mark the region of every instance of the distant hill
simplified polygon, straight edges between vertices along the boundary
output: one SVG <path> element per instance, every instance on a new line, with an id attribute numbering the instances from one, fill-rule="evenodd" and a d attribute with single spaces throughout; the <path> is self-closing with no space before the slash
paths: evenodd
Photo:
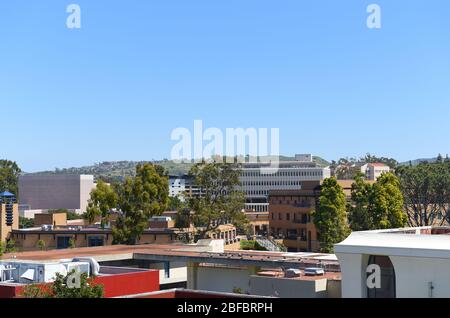
<path id="1" fill-rule="evenodd" d="M 402 166 L 409 165 L 410 163 L 414 166 L 418 165 L 423 162 L 433 163 L 437 161 L 437 157 L 433 158 L 429 158 L 417 159 L 400 163 L 399 165 Z"/>
<path id="2" fill-rule="evenodd" d="M 144 161 L 104 161 L 106 162 L 99 163 L 89 166 L 58 169 L 58 168 L 53 171 L 46 171 L 31 173 L 33 175 L 50 175 L 57 174 L 55 175 L 68 174 L 83 174 L 94 175 L 96 179 L 100 178 L 109 182 L 118 181 L 126 177 L 134 176 L 136 164 L 145 163 Z M 176 163 L 170 160 L 162 160 L 160 161 L 153 161 L 152 163 L 163 166 L 170 175 L 181 175 L 187 173 L 193 165 L 190 163 Z M 331 164 L 322 158 L 315 156 L 312 160 L 321 166 L 328 166 Z M 280 161 L 287 161 L 294 160 L 294 157 L 280 156 Z"/>

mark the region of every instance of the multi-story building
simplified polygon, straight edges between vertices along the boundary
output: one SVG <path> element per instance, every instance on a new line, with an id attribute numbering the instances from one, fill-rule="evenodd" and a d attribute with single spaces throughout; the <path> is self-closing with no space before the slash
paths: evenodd
<path id="1" fill-rule="evenodd" d="M 369 163 L 361 166 L 361 173 L 365 174 L 367 180 L 376 181 L 383 173 L 387 173 L 391 171 L 390 167 L 382 163 Z"/>
<path id="2" fill-rule="evenodd" d="M 91 191 L 96 187 L 94 180 L 94 176 L 90 175 L 25 175 L 19 177 L 19 192 L 20 204 L 27 207 L 30 210 L 42 210 L 65 209 L 81 213 L 85 212 L 86 210 Z"/>
<path id="3" fill-rule="evenodd" d="M 303 181 L 299 186 L 297 190 L 275 190 L 270 192 L 269 199 L 270 204 L 269 211 L 270 235 L 277 239 L 282 240 L 283 245 L 291 252 L 316 252 L 320 250 L 320 245 L 318 237 L 318 233 L 312 219 L 311 214 L 316 208 L 321 191 L 321 187 L 322 181 Z M 351 193 L 352 180 L 339 180 L 338 182 L 343 189 L 348 198 Z"/>
<path id="4" fill-rule="evenodd" d="M 176 175 L 177 176 L 173 175 L 169 177 L 169 197 L 177 197 L 184 202 L 185 196 L 193 196 L 200 195 L 201 192 L 199 188 L 196 186 L 194 178 L 188 175 L 184 175 L 180 176 Z"/>
<path id="5" fill-rule="evenodd" d="M 246 196 L 246 210 L 258 212 L 267 212 L 269 207 L 269 195 L 270 191 L 277 190 L 287 191 L 288 190 L 298 190 L 303 182 L 308 181 L 320 181 L 325 179 L 331 177 L 331 171 L 329 167 L 322 167 L 314 162 L 311 155 L 297 155 L 294 161 L 280 161 L 277 169 L 271 170 L 271 163 L 244 163 L 242 167 L 242 171 L 240 180 L 241 184 L 240 190 L 244 192 Z"/>

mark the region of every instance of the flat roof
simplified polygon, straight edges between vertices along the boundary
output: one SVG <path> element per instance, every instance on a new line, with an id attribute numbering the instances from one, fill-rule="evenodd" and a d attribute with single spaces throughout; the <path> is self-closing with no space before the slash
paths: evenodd
<path id="1" fill-rule="evenodd" d="M 450 235 L 448 235 L 446 229 L 450 231 L 450 228 L 441 227 L 437 228 L 431 227 L 422 227 L 418 228 L 410 228 L 386 230 L 359 232 L 353 232 L 346 240 L 339 244 L 335 245 L 335 252 L 345 254 L 360 254 L 373 255 L 394 256 L 415 257 L 438 258 L 450 258 Z M 433 234 L 433 231 L 443 231 L 442 235 L 439 233 Z"/>
<path id="2" fill-rule="evenodd" d="M 135 259 L 141 260 L 158 261 L 188 262 L 226 265 L 233 266 L 257 266 L 267 268 L 292 268 L 303 269 L 311 267 L 318 267 L 323 266 L 327 271 L 340 272 L 340 267 L 338 261 L 329 258 L 330 254 L 315 254 L 299 255 L 295 253 L 291 254 L 282 252 L 237 251 L 226 251 L 222 253 L 216 253 L 208 252 L 206 246 L 198 245 L 175 244 L 156 244 L 129 246 L 123 245 L 96 247 L 60 250 L 13 253 L 3 255 L 0 259 L 12 259 L 45 261 L 67 259 L 71 259 L 77 257 L 92 257 L 100 262 Z"/>

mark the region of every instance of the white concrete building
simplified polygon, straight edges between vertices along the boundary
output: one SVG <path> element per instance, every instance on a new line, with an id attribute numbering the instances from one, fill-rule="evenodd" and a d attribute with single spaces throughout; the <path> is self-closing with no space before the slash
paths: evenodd
<path id="1" fill-rule="evenodd" d="M 361 173 L 365 174 L 367 180 L 376 181 L 383 173 L 387 173 L 391 171 L 390 167 L 382 163 L 368 163 L 361 166 Z"/>
<path id="2" fill-rule="evenodd" d="M 335 251 L 340 263 L 342 274 L 342 294 L 344 298 L 450 298 L 450 228 L 439 228 L 425 227 L 418 228 L 362 232 L 355 232 L 345 241 L 335 246 Z"/>
<path id="3" fill-rule="evenodd" d="M 246 207 L 247 210 L 258 212 L 267 212 L 269 204 L 268 201 L 269 192 L 273 190 L 300 190 L 303 181 L 319 181 L 331 177 L 331 171 L 329 167 L 321 167 L 312 161 L 312 155 L 296 155 L 296 161 L 283 161 L 279 163 L 279 167 L 275 173 L 268 173 L 264 170 L 269 168 L 271 164 L 265 163 L 244 163 L 242 167 L 242 171 L 240 179 L 241 183 L 240 190 L 244 192 L 247 200 Z"/>
<path id="4" fill-rule="evenodd" d="M 25 175 L 19 177 L 19 199 L 20 205 L 29 207 L 29 210 L 41 210 L 64 209 L 74 211 L 78 213 L 84 213 L 86 210 L 91 191 L 96 187 L 94 180 L 94 176 L 90 175 Z"/>

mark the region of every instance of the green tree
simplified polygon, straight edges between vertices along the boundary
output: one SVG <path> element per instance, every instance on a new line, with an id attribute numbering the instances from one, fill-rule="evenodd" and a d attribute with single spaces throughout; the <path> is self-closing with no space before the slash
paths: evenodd
<path id="1" fill-rule="evenodd" d="M 22 229 L 26 229 L 34 227 L 34 219 L 25 218 L 23 217 L 19 217 L 19 228 Z"/>
<path id="2" fill-rule="evenodd" d="M 179 211 L 184 206 L 182 201 L 181 201 L 179 197 L 170 197 L 169 200 L 168 209 L 171 211 Z"/>
<path id="3" fill-rule="evenodd" d="M 41 240 L 40 239 L 37 243 L 37 247 L 42 251 L 43 251 L 47 248 L 46 247 L 45 241 Z"/>
<path id="4" fill-rule="evenodd" d="M 348 209 L 349 213 L 348 217 L 350 226 L 353 231 L 363 231 L 370 230 L 374 229 L 373 220 L 369 210 L 370 205 L 369 203 L 372 196 L 372 185 L 364 181 L 365 176 L 361 173 L 356 175 L 355 181 L 352 185 L 351 194 L 351 201 L 348 205 Z"/>
<path id="5" fill-rule="evenodd" d="M 116 192 L 113 187 L 101 180 L 99 180 L 95 189 L 91 192 L 90 199 L 88 202 L 88 206 L 86 210 L 85 216 L 89 224 L 93 224 L 98 216 L 101 218 L 101 225 L 103 229 L 109 221 L 109 214 L 111 210 L 117 208 L 119 198 Z"/>
<path id="6" fill-rule="evenodd" d="M 336 178 L 331 178 L 325 179 L 322 185 L 321 192 L 316 209 L 312 214 L 314 222 L 318 232 L 321 251 L 325 253 L 332 253 L 334 249 L 334 245 L 343 241 L 347 238 L 350 233 L 350 230 L 347 223 L 346 202 L 346 197 L 342 187 L 338 184 Z"/>
<path id="7" fill-rule="evenodd" d="M 74 238 L 70 238 L 69 243 L 69 247 L 70 249 L 74 249 L 76 247 L 76 243 Z"/>
<path id="8" fill-rule="evenodd" d="M 352 186 L 351 202 L 349 205 L 349 221 L 352 231 L 358 231 L 397 228 L 405 226 L 407 220 L 406 215 L 403 210 L 404 204 L 403 195 L 400 188 L 400 181 L 393 173 L 385 173 L 378 179 L 376 183 L 372 184 L 365 182 L 362 175 L 358 175 L 355 179 L 355 182 Z"/>
<path id="9" fill-rule="evenodd" d="M 402 166 L 395 170 L 400 182 L 401 188 L 404 198 L 404 209 L 406 213 L 409 225 L 413 227 L 430 226 L 434 225 L 441 226 L 448 224 L 450 217 L 450 162 L 444 160 L 444 162 L 439 162 L 433 163 L 423 162 L 416 166 L 410 165 L 406 166 Z"/>
<path id="10" fill-rule="evenodd" d="M 145 229 L 148 225 L 149 218 L 156 215 L 161 215 L 166 209 L 168 205 L 168 201 L 169 185 L 168 178 L 163 168 L 149 163 L 136 166 L 136 176 L 133 178 L 127 178 L 124 183 L 117 187 L 118 195 L 118 206 L 121 214 L 113 228 L 114 243 L 119 244 L 136 244 Z"/>
<path id="11" fill-rule="evenodd" d="M 241 229 L 245 229 L 249 221 L 243 211 L 245 204 L 245 198 L 243 192 L 237 190 L 237 187 L 240 183 L 239 179 L 240 173 L 239 167 L 233 164 L 219 163 L 200 163 L 193 166 L 189 174 L 195 179 L 195 183 L 201 190 L 201 195 L 192 197 L 187 200 L 187 209 L 194 212 L 193 219 L 194 226 L 196 227 L 196 235 L 198 239 L 202 239 L 209 238 L 209 234 L 216 233 L 221 225 L 232 224 Z"/>
<path id="12" fill-rule="evenodd" d="M 21 296 L 25 298 L 50 298 L 73 299 L 104 298 L 104 286 L 95 283 L 95 277 L 89 278 L 86 273 L 81 274 L 80 281 L 80 288 L 73 288 L 69 287 L 68 280 L 72 278 L 76 271 L 73 271 L 65 276 L 58 273 L 57 272 L 55 282 L 49 286 L 47 285 L 29 285 L 24 288 Z"/>
<path id="13" fill-rule="evenodd" d="M 373 197 L 369 200 L 374 200 L 371 202 L 373 213 L 373 226 L 377 229 L 383 229 L 400 228 L 406 226 L 407 218 L 403 210 L 404 204 L 403 195 L 400 188 L 400 183 L 397 177 L 391 173 L 386 173 L 381 176 L 373 186 Z"/>
<path id="14" fill-rule="evenodd" d="M 16 162 L 11 161 L 7 160 L 0 160 L 0 191 L 8 191 L 18 196 L 18 178 L 21 171 L 19 167 Z"/>

